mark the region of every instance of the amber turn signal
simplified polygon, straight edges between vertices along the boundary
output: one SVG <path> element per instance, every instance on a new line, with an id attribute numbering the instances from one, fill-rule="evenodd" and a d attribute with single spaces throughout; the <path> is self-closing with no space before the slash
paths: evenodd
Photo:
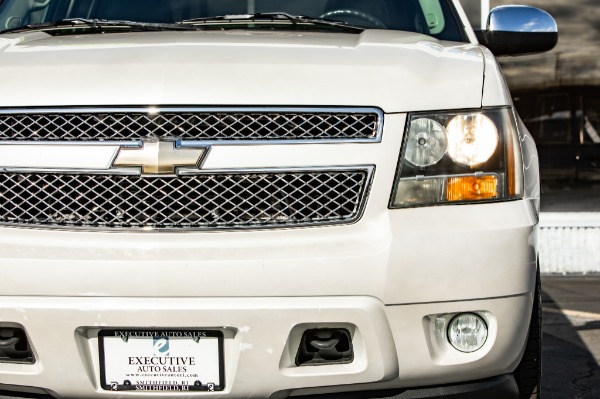
<path id="1" fill-rule="evenodd" d="M 478 200 L 496 198 L 498 197 L 498 178 L 494 175 L 487 175 L 485 176 L 468 176 L 449 178 L 447 182 L 446 195 L 446 201 L 459 201 Z"/>

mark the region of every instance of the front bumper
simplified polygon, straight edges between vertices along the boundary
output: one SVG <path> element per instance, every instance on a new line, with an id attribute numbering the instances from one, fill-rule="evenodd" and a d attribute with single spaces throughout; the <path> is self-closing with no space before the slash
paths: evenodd
<path id="1" fill-rule="evenodd" d="M 410 389 L 367 391 L 352 393 L 324 394 L 320 395 L 296 396 L 297 399 L 410 399 L 416 398 L 425 399 L 443 398 L 448 399 L 477 399 L 481 398 L 492 399 L 517 399 L 520 395 L 513 375 L 502 375 L 497 377 L 462 384 Z M 24 387 L 6 386 L 0 385 L 0 394 L 16 398 L 54 399 L 52 396 L 40 389 Z"/>
<path id="2" fill-rule="evenodd" d="M 369 297 L 271 298 L 67 298 L 5 297 L 0 300 L 1 319 L 25 328 L 36 359 L 35 365 L 0 363 L 0 384 L 36 387 L 64 398 L 123 398 L 140 396 L 135 392 L 113 392 L 101 389 L 100 381 L 98 330 L 112 328 L 145 328 L 149 326 L 177 329 L 197 328 L 221 330 L 224 335 L 225 390 L 217 393 L 202 392 L 196 395 L 203 398 L 235 398 L 256 397 L 284 398 L 290 395 L 314 395 L 341 391 L 385 389 L 446 384 L 461 381 L 471 381 L 512 372 L 521 354 L 527 331 L 523 328 L 530 316 L 531 296 L 527 294 L 509 297 L 455 302 L 386 306 L 379 300 Z M 345 327 L 351 332 L 354 351 L 354 361 L 347 364 L 296 367 L 294 360 L 303 330 L 321 327 Z M 483 348 L 473 353 L 462 353 L 436 341 L 433 326 L 437 316 L 457 312 L 486 312 L 489 316 L 489 337 Z M 148 392 L 145 397 L 167 397 L 164 392 Z M 173 393 L 172 397 L 181 398 L 183 393 Z"/>
<path id="3" fill-rule="evenodd" d="M 482 398 L 491 399 L 515 399 L 519 398 L 519 392 L 518 387 L 513 376 L 509 374 L 472 382 L 453 385 L 445 385 L 441 386 L 394 390 L 370 391 L 353 393 L 333 394 L 313 395 L 306 397 L 297 397 L 297 399 L 309 398 L 316 399 L 415 399 L 413 398 L 426 399 L 440 398 L 449 399 L 478 399 Z"/>
<path id="4" fill-rule="evenodd" d="M 406 389 L 474 381 L 511 373 L 519 362 L 524 347 L 531 310 L 536 267 L 535 218 L 526 201 L 460 206 L 445 206 L 391 211 L 386 208 L 389 190 L 373 190 L 369 201 L 382 206 L 368 206 L 362 219 L 353 225 L 318 228 L 166 234 L 106 233 L 0 228 L 0 326 L 17 326 L 25 330 L 37 362 L 28 365 L 0 362 L 0 386 L 36 387 L 63 398 L 135 398 L 140 393 L 104 391 L 100 384 L 98 333 L 101 329 L 212 329 L 224 332 L 225 390 L 215 393 L 172 393 L 173 398 L 280 398 L 364 390 Z M 351 332 L 355 359 L 347 364 L 296 367 L 294 359 L 304 329 L 324 327 L 344 328 Z M 461 312 L 475 312 L 485 316 L 489 327 L 488 341 L 480 350 L 466 355 L 451 348 L 434 330 L 436 319 Z M 393 181 L 393 173 L 380 173 L 373 180 Z M 165 392 L 149 393 L 143 397 L 166 398 Z"/>

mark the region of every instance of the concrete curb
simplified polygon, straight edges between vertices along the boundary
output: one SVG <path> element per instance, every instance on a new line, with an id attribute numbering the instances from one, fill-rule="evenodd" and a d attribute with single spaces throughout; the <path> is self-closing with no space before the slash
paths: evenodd
<path id="1" fill-rule="evenodd" d="M 539 245 L 540 267 L 541 273 L 565 274 L 570 273 L 600 273 L 600 213 L 582 212 L 559 213 L 549 212 L 542 212 L 540 216 Z"/>

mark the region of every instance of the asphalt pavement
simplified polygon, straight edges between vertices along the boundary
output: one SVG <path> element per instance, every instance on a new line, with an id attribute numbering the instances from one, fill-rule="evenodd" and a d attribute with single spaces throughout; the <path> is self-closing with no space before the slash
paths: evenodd
<path id="1" fill-rule="evenodd" d="M 600 275 L 577 276 L 542 276 L 543 319 L 542 399 L 564 399 L 577 398 L 596 399 L 600 398 Z"/>

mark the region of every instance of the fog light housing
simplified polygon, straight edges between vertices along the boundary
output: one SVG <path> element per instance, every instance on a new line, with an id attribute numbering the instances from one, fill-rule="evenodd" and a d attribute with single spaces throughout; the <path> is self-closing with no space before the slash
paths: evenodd
<path id="1" fill-rule="evenodd" d="M 478 315 L 471 313 L 464 313 L 456 316 L 450 323 L 448 327 L 448 338 L 451 345 L 456 349 L 462 352 L 473 352 L 478 350 L 485 344 L 488 334 L 488 329 L 484 320 Z"/>

